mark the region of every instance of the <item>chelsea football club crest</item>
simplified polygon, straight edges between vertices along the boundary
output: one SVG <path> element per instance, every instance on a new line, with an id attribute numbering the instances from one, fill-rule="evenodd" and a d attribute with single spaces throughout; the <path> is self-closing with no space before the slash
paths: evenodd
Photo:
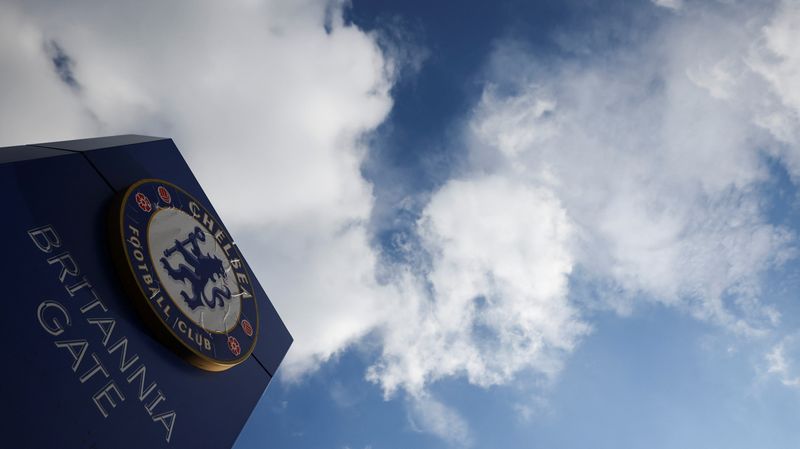
<path id="1" fill-rule="evenodd" d="M 243 362 L 253 350 L 257 339 L 258 311 L 250 276 L 239 250 L 217 216 L 191 195 L 171 183 L 156 179 L 146 179 L 133 184 L 124 194 L 112 220 L 112 249 L 117 253 L 115 259 L 124 282 L 143 316 L 166 343 L 198 367 L 212 371 L 222 371 Z"/>

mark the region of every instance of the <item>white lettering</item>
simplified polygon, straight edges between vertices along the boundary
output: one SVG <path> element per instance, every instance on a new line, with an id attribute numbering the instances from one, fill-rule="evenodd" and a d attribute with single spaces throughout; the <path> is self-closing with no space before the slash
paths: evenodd
<path id="1" fill-rule="evenodd" d="M 76 292 L 84 288 L 91 288 L 92 286 L 84 276 L 81 281 L 75 284 L 69 285 L 65 285 L 65 288 L 71 297 L 74 297 Z"/>
<path id="2" fill-rule="evenodd" d="M 135 378 L 141 376 L 139 387 L 139 393 L 138 400 L 143 401 L 152 391 L 158 385 L 153 381 L 145 390 L 145 381 L 146 369 L 145 365 L 141 365 L 140 367 L 127 378 L 128 383 L 132 383 Z"/>
<path id="3" fill-rule="evenodd" d="M 76 372 L 83 358 L 88 347 L 88 342 L 82 339 L 80 340 L 74 340 L 58 341 L 54 342 L 55 346 L 59 348 L 67 348 L 74 360 L 72 367 L 73 372 Z"/>
<path id="4" fill-rule="evenodd" d="M 102 372 L 105 378 L 109 378 L 109 374 L 95 353 L 92 353 L 91 356 L 95 361 L 95 365 L 79 377 L 80 382 L 84 383 L 92 377 L 98 372 Z"/>
<path id="5" fill-rule="evenodd" d="M 200 216 L 199 210 L 200 210 L 199 206 L 191 200 L 189 203 L 189 208 L 191 213 L 194 218 L 199 218 Z"/>
<path id="6" fill-rule="evenodd" d="M 53 249 L 61 246 L 61 242 L 60 238 L 53 227 L 50 224 L 42 227 L 32 229 L 28 231 L 28 234 L 34 243 L 39 249 L 41 252 L 50 253 Z"/>
<path id="7" fill-rule="evenodd" d="M 136 354 L 132 357 L 126 361 L 128 340 L 127 337 L 123 337 L 116 343 L 112 346 L 108 348 L 109 355 L 114 352 L 121 347 L 122 351 L 120 355 L 120 359 L 119 370 L 124 373 L 132 364 L 136 362 L 139 358 L 138 354 Z"/>
<path id="8" fill-rule="evenodd" d="M 112 379 L 102 388 L 95 393 L 92 398 L 96 406 L 104 418 L 107 418 L 109 415 L 105 408 L 101 405 L 100 400 L 104 397 L 112 409 L 116 407 L 116 403 L 113 398 L 109 394 L 110 392 L 114 392 L 120 402 L 126 400 Z"/>
<path id="9" fill-rule="evenodd" d="M 100 330 L 104 336 L 103 341 L 103 346 L 107 346 L 108 341 L 115 327 L 116 323 L 114 319 L 88 318 L 87 321 L 88 323 L 97 325 Z"/>
<path id="10" fill-rule="evenodd" d="M 59 274 L 59 280 L 63 283 L 67 275 L 68 274 L 72 276 L 77 276 L 80 272 L 79 268 L 69 252 L 65 252 L 47 259 L 48 264 L 52 265 L 56 263 L 60 263 L 62 267 Z"/>
<path id="11" fill-rule="evenodd" d="M 174 411 L 170 411 L 157 415 L 153 416 L 153 421 L 160 421 L 164 426 L 167 432 L 166 436 L 166 440 L 169 444 L 176 417 L 176 413 Z"/>
<path id="12" fill-rule="evenodd" d="M 39 305 L 37 309 L 37 315 L 40 325 L 49 333 L 54 336 L 58 336 L 64 332 L 64 326 L 71 326 L 71 319 L 65 307 L 56 301 L 46 300 Z M 63 317 L 66 325 L 62 325 L 60 320 L 56 316 L 51 317 L 49 321 L 45 324 L 44 316 L 46 309 L 56 308 Z"/>

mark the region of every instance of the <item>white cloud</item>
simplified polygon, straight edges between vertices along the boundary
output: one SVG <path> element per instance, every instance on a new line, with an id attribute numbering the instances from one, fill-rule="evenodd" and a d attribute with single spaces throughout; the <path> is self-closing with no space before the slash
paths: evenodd
<path id="1" fill-rule="evenodd" d="M 759 76 L 761 83 L 750 82 L 741 84 L 737 94 L 748 100 L 746 104 L 756 112 L 755 122 L 770 131 L 784 145 L 773 151 L 783 158 L 795 180 L 800 179 L 800 109 L 800 52 L 792 42 L 800 23 L 800 4 L 786 0 L 778 3 L 777 10 L 767 23 L 762 25 L 757 38 L 749 45 L 748 54 L 744 61 L 756 80 Z"/>
<path id="2" fill-rule="evenodd" d="M 670 9 L 675 10 L 681 9 L 683 5 L 683 0 L 652 0 L 653 3 L 661 7 Z"/>
<path id="3" fill-rule="evenodd" d="M 334 381 L 329 388 L 330 397 L 337 406 L 344 408 L 352 407 L 359 402 L 359 393 L 350 388 L 346 387 L 339 381 Z"/>
<path id="4" fill-rule="evenodd" d="M 762 30 L 762 35 L 755 45 L 762 52 L 757 60 L 753 61 L 755 70 L 766 78 L 772 86 L 773 90 L 784 104 L 793 109 L 800 109 L 800 83 L 797 78 L 800 74 L 800 56 L 796 46 L 796 39 L 797 31 L 800 26 L 800 5 L 793 1 L 785 0 L 779 3 L 778 11 Z"/>
<path id="5" fill-rule="evenodd" d="M 787 359 L 786 352 L 786 345 L 794 343 L 791 338 L 785 338 L 779 343 L 775 345 L 765 357 L 767 364 L 767 373 L 776 376 L 783 385 L 790 387 L 800 387 L 800 376 L 794 376 L 791 374 L 790 363 Z"/>
<path id="6" fill-rule="evenodd" d="M 568 247 L 572 227 L 557 199 L 546 189 L 497 177 L 489 177 L 465 181 L 453 181 L 436 195 L 424 210 L 419 231 L 425 246 L 432 254 L 432 269 L 428 275 L 431 291 L 429 296 L 419 292 L 407 294 L 402 308 L 394 312 L 383 329 L 383 356 L 371 369 L 368 378 L 381 384 L 389 396 L 399 387 L 420 395 L 430 382 L 450 376 L 464 376 L 473 384 L 484 386 L 508 383 L 521 371 L 531 369 L 551 378 L 560 369 L 561 354 L 571 351 L 580 336 L 589 330 L 566 299 L 568 277 L 573 264 Z"/>
<path id="7" fill-rule="evenodd" d="M 542 416 L 550 414 L 553 410 L 552 406 L 546 397 L 535 395 L 526 399 L 528 401 L 521 401 L 512 405 L 512 408 L 516 415 L 518 422 L 522 424 L 526 424 L 536 420 Z"/>
<path id="8" fill-rule="evenodd" d="M 453 444 L 468 447 L 473 444 L 473 437 L 466 422 L 456 411 L 426 394 L 411 398 L 408 419 L 412 430 L 433 434 Z"/>
<path id="9" fill-rule="evenodd" d="M 788 371 L 787 364 L 785 359 L 783 346 L 782 344 L 778 344 L 767 354 L 766 359 L 768 363 L 768 372 L 777 374 L 782 375 L 786 375 Z"/>
<path id="10" fill-rule="evenodd" d="M 576 228 L 577 241 L 569 255 L 590 277 L 613 282 L 626 301 L 609 297 L 609 303 L 624 309 L 637 296 L 679 307 L 694 315 L 746 335 L 761 335 L 777 323 L 780 313 L 760 300 L 760 275 L 793 255 L 790 245 L 793 237 L 787 230 L 771 225 L 764 216 L 758 184 L 768 177 L 761 149 L 776 145 L 761 129 L 752 113 L 734 100 L 739 97 L 740 76 L 728 72 L 746 66 L 731 52 L 756 39 L 758 34 L 741 36 L 739 23 L 727 22 L 712 29 L 692 17 L 655 33 L 652 41 L 642 42 L 639 47 L 618 50 L 605 57 L 573 64 L 563 63 L 548 71 L 546 61 L 537 61 L 513 44 L 499 46 L 494 58 L 496 82 L 515 93 L 501 95 L 495 85 L 488 85 L 466 131 L 472 142 L 472 172 L 467 179 L 481 179 L 486 173 L 514 179 L 522 178 L 549 186 Z M 515 242 L 522 246 L 529 235 Z"/>
<path id="11" fill-rule="evenodd" d="M 84 113 L 81 102 L 65 84 L 61 83 L 44 51 L 47 37 L 41 26 L 32 18 L 10 5 L 2 5 L 0 18 L 0 90 L 3 100 L 0 104 L 0 116 L 2 120 L 2 145 L 30 143 L 32 139 L 38 141 L 54 140 L 66 136 L 84 136 L 94 133 L 93 121 Z"/>
<path id="12" fill-rule="evenodd" d="M 379 301 L 386 295 L 374 279 L 375 257 L 365 228 L 372 206 L 371 188 L 358 171 L 366 150 L 359 137 L 382 122 L 391 107 L 391 75 L 403 61 L 390 61 L 381 52 L 374 37 L 342 21 L 341 3 L 277 1 L 265 2 L 140 2 L 98 8 L 93 2 L 70 3 L 34 2 L 4 3 L 0 6 L 2 74 L 2 145 L 132 132 L 173 137 L 222 216 L 234 233 L 296 340 L 281 371 L 292 376 L 313 368 L 375 326 L 380 318 Z M 72 71 L 81 88 L 75 90 L 60 81 L 44 48 L 53 40 L 73 59 Z"/>

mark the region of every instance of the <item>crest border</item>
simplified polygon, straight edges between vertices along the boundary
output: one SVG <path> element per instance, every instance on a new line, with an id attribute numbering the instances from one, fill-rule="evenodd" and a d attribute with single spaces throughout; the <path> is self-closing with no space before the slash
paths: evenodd
<path id="1" fill-rule="evenodd" d="M 244 273 L 252 287 L 251 298 L 245 300 L 253 301 L 255 312 L 255 331 L 252 337 L 252 344 L 235 359 L 223 362 L 200 352 L 183 340 L 168 323 L 164 322 L 150 299 L 143 289 L 135 270 L 131 264 L 131 256 L 125 243 L 124 225 L 125 207 L 128 198 L 142 185 L 148 183 L 161 183 L 178 191 L 197 204 L 207 213 L 214 218 L 216 223 L 221 227 L 231 240 L 233 247 L 240 259 L 244 261 L 240 251 L 227 229 L 216 214 L 208 208 L 205 203 L 197 200 L 194 196 L 171 182 L 156 178 L 144 178 L 133 183 L 123 192 L 117 194 L 109 209 L 108 218 L 108 233 L 109 247 L 118 276 L 122 282 L 122 287 L 131 299 L 140 316 L 157 338 L 181 357 L 197 367 L 209 371 L 219 372 L 229 369 L 245 361 L 253 353 L 259 336 L 260 322 L 255 286 L 252 282 L 253 277 L 248 265 L 243 263 Z M 188 320 L 194 321 L 176 306 L 177 311 Z M 144 229 L 143 247 L 145 245 L 147 229 Z M 164 294 L 174 303 L 173 299 L 164 289 Z M 152 215 L 148 219 L 148 224 Z"/>

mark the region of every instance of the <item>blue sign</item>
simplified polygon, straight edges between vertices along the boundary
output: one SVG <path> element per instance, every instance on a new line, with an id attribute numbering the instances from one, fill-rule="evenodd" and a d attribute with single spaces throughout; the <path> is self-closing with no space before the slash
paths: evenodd
<path id="1" fill-rule="evenodd" d="M 171 140 L 134 136 L 121 136 L 0 149 L 1 233 L 5 250 L 0 267 L 6 310 L 0 322 L 5 361 L 0 380 L 4 411 L 0 425 L 6 447 L 69 447 L 231 447 L 290 345 L 292 339 L 242 254 L 215 211 Z"/>

